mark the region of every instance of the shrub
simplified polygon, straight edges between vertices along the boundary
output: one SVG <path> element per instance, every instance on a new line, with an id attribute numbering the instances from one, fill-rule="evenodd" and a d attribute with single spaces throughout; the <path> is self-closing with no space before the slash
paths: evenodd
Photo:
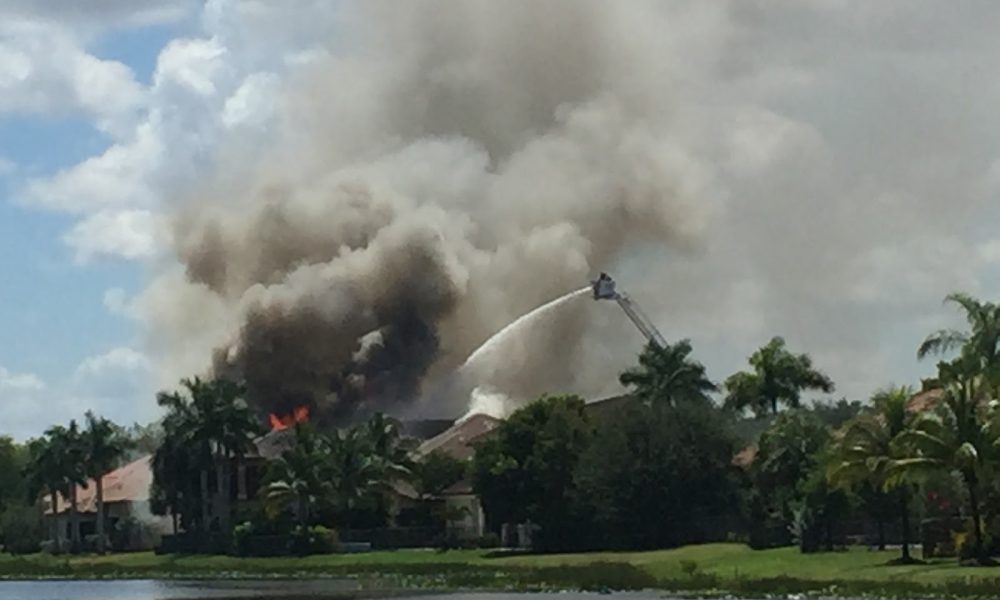
<path id="1" fill-rule="evenodd" d="M 299 556 L 330 553 L 336 549 L 337 538 L 335 532 L 325 527 L 318 525 L 310 527 L 296 527 L 290 536 L 289 549 L 292 554 Z"/>
<path id="2" fill-rule="evenodd" d="M 27 554 L 39 551 L 42 538 L 42 526 L 36 509 L 32 507 L 10 507 L 0 515 L 0 529 L 3 533 L 4 546 L 5 550 L 13 554 Z"/>

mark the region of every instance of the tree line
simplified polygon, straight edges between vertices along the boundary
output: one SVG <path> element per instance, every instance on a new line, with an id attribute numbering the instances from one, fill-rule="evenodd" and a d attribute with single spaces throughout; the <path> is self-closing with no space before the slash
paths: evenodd
<path id="1" fill-rule="evenodd" d="M 635 401 L 595 419 L 579 397 L 545 397 L 514 413 L 475 454 L 474 481 L 494 529 L 504 523 L 533 523 L 538 529 L 537 542 L 548 549 L 661 547 L 735 536 L 760 546 L 793 541 L 806 551 L 835 548 L 839 522 L 859 516 L 876 525 L 875 544 L 885 548 L 888 527 L 898 530 L 902 562 L 910 562 L 915 517 L 929 528 L 941 522 L 941 548 L 950 545 L 963 560 L 986 564 L 1000 548 L 1000 416 L 997 387 L 1000 382 L 1000 306 L 955 293 L 945 300 L 962 308 L 969 329 L 936 331 L 918 348 L 918 359 L 938 354 L 937 376 L 921 389 L 891 385 L 874 393 L 867 404 L 852 402 L 801 404 L 806 391 L 831 393 L 835 384 L 804 354 L 791 353 L 782 338 L 774 338 L 749 357 L 749 369 L 732 375 L 720 386 L 706 378 L 704 365 L 692 359 L 689 341 L 644 349 L 637 366 L 620 376 Z"/>
<path id="2" fill-rule="evenodd" d="M 234 506 L 234 475 L 256 449 L 264 421 L 245 404 L 241 385 L 227 380 L 184 379 L 179 390 L 157 395 L 165 415 L 154 427 L 125 429 L 89 412 L 82 423 L 55 426 L 23 446 L 0 437 L 0 537 L 7 548 L 43 537 L 39 499 L 65 497 L 70 513 L 69 543 L 57 527 L 47 533 L 57 551 L 81 549 L 76 503 L 78 486 L 94 483 L 98 506 L 103 500 L 100 475 L 146 451 L 155 477 L 150 497 L 155 513 L 172 516 L 174 529 L 206 542 L 255 534 L 296 533 L 309 539 L 314 528 L 359 529 L 399 525 L 441 524 L 445 517 L 432 499 L 468 475 L 485 509 L 489 530 L 499 533 L 504 523 L 530 523 L 537 528 L 536 544 L 543 549 L 650 548 L 721 539 L 743 539 L 756 547 L 795 542 L 806 552 L 833 548 L 842 542 L 837 531 L 845 520 L 859 516 L 876 526 L 876 545 L 901 541 L 901 561 L 911 561 L 914 530 L 936 523 L 947 530 L 940 538 L 965 560 L 984 563 L 1000 548 L 1000 417 L 997 390 L 1000 380 L 1000 306 L 955 293 L 946 299 L 962 309 L 968 329 L 933 332 L 918 349 L 918 357 L 940 356 L 936 378 L 921 389 L 891 385 L 873 394 L 869 402 L 803 403 L 806 393 L 832 394 L 835 385 L 806 355 L 792 351 L 776 336 L 749 357 L 748 368 L 717 383 L 710 380 L 687 340 L 643 350 L 636 366 L 620 375 L 631 399 L 602 414 L 575 396 L 545 396 L 517 411 L 479 445 L 469 465 L 437 453 L 417 460 L 397 421 L 381 414 L 343 430 L 319 431 L 307 424 L 295 425 L 279 455 L 268 461 L 255 502 Z M 392 504 L 400 485 L 409 485 L 418 498 L 417 510 L 394 516 Z M 99 509 L 94 548 L 107 549 L 107 528 Z"/>

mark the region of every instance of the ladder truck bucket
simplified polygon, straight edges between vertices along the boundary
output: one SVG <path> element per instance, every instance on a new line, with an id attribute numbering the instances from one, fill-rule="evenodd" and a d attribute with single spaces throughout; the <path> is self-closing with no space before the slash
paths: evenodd
<path id="1" fill-rule="evenodd" d="M 663 337 L 649 318 L 628 295 L 617 291 L 614 280 L 605 273 L 601 273 L 598 279 L 591 281 L 593 296 L 595 300 L 615 300 L 627 316 L 651 344 L 662 349 L 666 347 L 666 343 Z"/>
<path id="2" fill-rule="evenodd" d="M 603 299 L 610 300 L 614 300 L 618 298 L 618 294 L 615 288 L 615 283 L 613 279 L 605 273 L 601 273 L 598 279 L 591 282 L 594 300 L 599 300 Z"/>

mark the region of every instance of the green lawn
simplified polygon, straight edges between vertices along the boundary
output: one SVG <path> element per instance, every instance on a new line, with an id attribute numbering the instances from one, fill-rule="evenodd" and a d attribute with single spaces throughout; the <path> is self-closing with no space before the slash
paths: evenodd
<path id="1" fill-rule="evenodd" d="M 405 550 L 290 558 L 240 558 L 224 556 L 159 556 L 149 553 L 97 556 L 55 557 L 40 554 L 23 557 L 0 555 L 0 578 L 65 577 L 171 577 L 372 576 L 400 579 L 406 585 L 434 585 L 444 587 L 463 585 L 499 586 L 628 587 L 658 586 L 675 589 L 708 589 L 742 591 L 802 591 L 835 588 L 846 593 L 953 593 L 957 595 L 982 594 L 1000 588 L 1000 567 L 980 568 L 960 567 L 954 559 L 931 561 L 924 565 L 890 566 L 886 562 L 898 556 L 898 552 L 876 552 L 858 548 L 843 552 L 803 555 L 793 548 L 755 551 L 739 544 L 712 544 L 649 552 L 613 552 L 493 557 L 485 551 L 461 551 Z"/>

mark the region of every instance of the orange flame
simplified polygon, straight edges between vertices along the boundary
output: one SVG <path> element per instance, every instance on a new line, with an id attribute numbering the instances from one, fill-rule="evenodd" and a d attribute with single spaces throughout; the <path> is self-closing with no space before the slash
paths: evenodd
<path id="1" fill-rule="evenodd" d="M 281 431 L 293 426 L 297 423 L 302 423 L 308 421 L 309 413 L 309 408 L 305 405 L 296 407 L 291 413 L 280 417 L 274 413 L 268 414 L 268 420 L 272 431 Z"/>

